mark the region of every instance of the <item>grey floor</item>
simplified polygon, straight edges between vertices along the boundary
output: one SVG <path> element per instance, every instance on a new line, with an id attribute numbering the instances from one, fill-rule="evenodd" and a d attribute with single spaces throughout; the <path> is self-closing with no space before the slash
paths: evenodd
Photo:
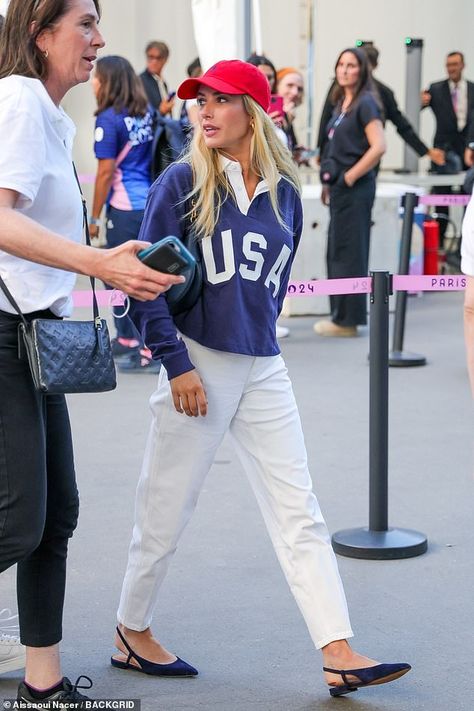
<path id="1" fill-rule="evenodd" d="M 465 371 L 462 326 L 462 293 L 445 293 L 409 298 L 405 348 L 428 356 L 426 368 L 390 369 L 390 526 L 417 529 L 429 537 L 429 553 L 413 559 L 389 561 L 367 561 L 338 557 L 356 634 L 354 647 L 382 661 L 410 661 L 414 671 L 395 683 L 364 690 L 340 700 L 330 698 L 320 673 L 320 656 L 314 649 L 278 566 L 247 482 L 229 444 L 225 442 L 207 479 L 195 517 L 185 533 L 162 592 L 155 628 L 165 645 L 200 669 L 198 679 L 168 680 L 112 669 L 109 665 L 116 609 L 132 522 L 134 492 L 149 420 L 147 399 L 155 384 L 154 375 L 121 375 L 118 389 L 111 394 L 69 397 L 75 436 L 77 470 L 82 503 L 81 522 L 71 544 L 63 649 L 65 673 L 74 679 L 82 672 L 94 678 L 94 698 L 141 698 L 143 711 L 310 711 L 340 708 L 362 711 L 471 711 L 474 707 L 470 682 L 474 648 L 473 422 L 473 410 Z M 316 491 L 331 531 L 368 525 L 368 336 L 344 340 L 321 339 L 312 333 L 313 318 L 293 318 L 288 322 L 292 335 L 281 343 L 300 407 Z M 7 571 L 0 580 L 1 607 L 14 605 L 14 571 Z M 0 697 L 12 698 L 21 673 L 1 677 Z"/>

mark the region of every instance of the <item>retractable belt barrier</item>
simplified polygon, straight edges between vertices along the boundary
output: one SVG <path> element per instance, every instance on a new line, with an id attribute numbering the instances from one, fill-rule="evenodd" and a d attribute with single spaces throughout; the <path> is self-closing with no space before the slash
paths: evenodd
<path id="1" fill-rule="evenodd" d="M 398 275 L 408 275 L 410 262 L 412 233 L 415 209 L 417 205 L 423 204 L 429 206 L 466 206 L 471 196 L 463 194 L 434 194 L 418 196 L 414 193 L 408 192 L 402 197 L 402 204 L 404 208 L 404 213 L 402 225 L 400 254 Z M 392 347 L 389 357 L 389 366 L 396 367 L 426 366 L 426 356 L 406 351 L 403 348 L 407 300 L 406 290 L 397 288 Z M 426 288 L 413 286 L 414 290 L 426 290 Z"/>
<path id="2" fill-rule="evenodd" d="M 311 280 L 305 281 L 289 281 L 286 297 L 290 298 L 325 295 L 332 295 L 369 294 L 372 290 L 372 276 L 337 279 Z M 393 291 L 455 291 L 464 290 L 466 286 L 466 277 L 462 275 L 447 276 L 435 275 L 390 275 Z M 122 306 L 126 298 L 124 294 L 117 290 L 110 291 L 106 290 L 97 290 L 96 294 L 99 306 Z M 72 293 L 74 306 L 80 308 L 92 305 L 92 292 L 88 290 L 77 290 Z"/>
<path id="3" fill-rule="evenodd" d="M 464 290 L 467 278 L 461 275 L 448 277 L 437 275 L 412 276 L 408 275 L 392 275 L 387 272 L 372 272 L 370 276 L 354 278 L 301 281 L 290 281 L 286 295 L 291 298 L 304 296 L 367 293 L 370 295 L 369 408 L 369 526 L 339 531 L 332 536 L 332 544 L 336 553 L 354 558 L 373 559 L 394 559 L 414 557 L 426 552 L 428 543 L 425 534 L 413 530 L 388 527 L 388 431 L 389 297 L 395 289 L 402 294 L 409 290 L 438 291 Z M 121 305 L 125 302 L 123 292 L 102 290 L 96 294 L 101 305 Z M 74 291 L 74 306 L 89 306 L 92 296 L 90 291 Z"/>

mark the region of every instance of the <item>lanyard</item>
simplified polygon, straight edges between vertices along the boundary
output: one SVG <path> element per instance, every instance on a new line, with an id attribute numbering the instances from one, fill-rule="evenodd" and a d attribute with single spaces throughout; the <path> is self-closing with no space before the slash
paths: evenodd
<path id="1" fill-rule="evenodd" d="M 336 129 L 340 124 L 344 118 L 346 114 L 345 110 L 341 112 L 330 129 L 328 133 L 328 140 L 332 140 Z"/>

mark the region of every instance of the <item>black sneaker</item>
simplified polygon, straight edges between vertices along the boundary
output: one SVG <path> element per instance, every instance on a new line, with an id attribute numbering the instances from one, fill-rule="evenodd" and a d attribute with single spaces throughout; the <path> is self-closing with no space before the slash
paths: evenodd
<path id="1" fill-rule="evenodd" d="M 62 678 L 62 686 L 63 688 L 42 699 L 34 698 L 26 684 L 22 681 L 18 688 L 17 700 L 23 704 L 18 708 L 33 709 L 82 709 L 86 708 L 83 702 L 92 700 L 78 692 L 77 689 L 88 689 L 92 687 L 92 680 L 84 675 L 80 675 L 73 686 L 67 677 Z M 82 686 L 78 683 L 83 678 L 90 683 L 86 686 Z"/>

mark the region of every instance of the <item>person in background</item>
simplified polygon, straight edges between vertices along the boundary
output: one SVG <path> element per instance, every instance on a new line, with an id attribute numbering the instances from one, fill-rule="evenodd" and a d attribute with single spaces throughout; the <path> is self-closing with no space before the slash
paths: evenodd
<path id="1" fill-rule="evenodd" d="M 309 166 L 309 159 L 314 153 L 298 142 L 294 128 L 294 122 L 296 114 L 296 109 L 301 105 L 304 95 L 304 82 L 303 75 L 296 69 L 291 67 L 287 67 L 277 71 L 277 93 L 283 98 L 284 104 L 283 108 L 284 114 L 282 128 L 287 137 L 288 147 L 297 165 Z"/>
<path id="2" fill-rule="evenodd" d="M 105 43 L 98 28 L 100 9 L 98 0 L 10 0 L 0 41 L 0 134 L 3 138 L 0 154 L 0 275 L 28 321 L 34 318 L 60 319 L 71 314 L 76 273 L 94 276 L 139 299 L 152 299 L 178 280 L 145 267 L 135 256 L 145 245 L 134 240 L 109 251 L 83 245 L 83 205 L 71 158 L 75 126 L 60 105 L 70 88 L 88 81 L 97 55 Z M 77 525 L 79 503 L 74 464 L 71 430 L 65 396 L 47 395 L 35 390 L 26 354 L 18 358 L 18 316 L 2 291 L 0 295 L 0 569 L 1 573 L 17 563 L 17 592 L 21 641 L 26 647 L 25 680 L 19 684 L 18 699 L 32 709 L 44 708 L 49 700 L 68 706 L 87 698 L 80 693 L 80 680 L 73 685 L 61 672 L 59 645 L 61 639 L 68 543 Z M 15 657 L 4 660 L 4 671 Z"/>
<path id="3" fill-rule="evenodd" d="M 198 122 L 198 112 L 196 100 L 186 100 L 182 106 L 180 118 L 184 128 L 185 127 L 192 131 L 193 127 Z M 190 78 L 198 77 L 202 75 L 202 69 L 199 57 L 197 57 L 187 66 L 187 76 Z"/>
<path id="4" fill-rule="evenodd" d="M 259 69 L 265 76 L 269 84 L 271 94 L 277 94 L 277 74 L 274 63 L 264 55 L 251 54 L 246 61 Z M 269 114 L 270 118 L 272 118 L 270 112 Z"/>
<path id="5" fill-rule="evenodd" d="M 474 114 L 474 83 L 465 79 L 463 73 L 465 66 L 463 52 L 453 51 L 446 56 L 446 63 L 447 79 L 432 83 L 429 88 L 421 93 L 421 109 L 430 107 L 434 115 L 436 125 L 434 139 L 434 146 L 445 151 L 449 163 L 453 166 L 450 172 L 456 172 L 468 167 L 464 160 L 469 141 L 469 126 L 471 118 Z M 449 216 L 449 208 L 445 206 L 440 206 L 435 209 L 442 217 L 438 220 L 440 227 L 440 246 L 442 249 Z M 433 186 L 431 193 L 436 194 L 451 194 L 452 186 Z"/>
<path id="6" fill-rule="evenodd" d="M 467 132 L 467 136 L 466 140 L 467 144 L 464 153 L 464 162 L 468 169 L 474 167 L 474 110 L 470 115 L 468 121 Z"/>
<path id="7" fill-rule="evenodd" d="M 402 140 L 406 143 L 421 157 L 429 157 L 434 164 L 443 165 L 445 161 L 444 151 L 439 148 L 428 148 L 416 132 L 406 116 L 400 110 L 393 90 L 373 75 L 378 65 L 379 51 L 376 47 L 370 44 L 365 44 L 361 47 L 366 54 L 371 68 L 373 85 L 379 96 L 383 108 L 382 118 L 384 122 L 389 121 L 394 125 Z M 328 92 L 323 109 L 320 122 L 317 145 L 318 149 L 322 152 L 327 136 L 326 127 L 330 119 L 334 108 L 330 98 L 334 88 L 334 81 Z"/>
<path id="8" fill-rule="evenodd" d="M 266 77 L 269 84 L 271 96 L 277 93 L 277 73 L 274 64 L 266 56 L 253 54 L 246 61 L 256 67 Z M 277 135 L 284 145 L 288 148 L 288 138 L 282 127 L 284 118 L 279 111 L 272 111 L 271 107 L 268 113 L 274 124 Z M 277 321 L 276 328 L 276 337 L 280 339 L 288 337 L 290 333 L 289 328 L 280 324 Z"/>
<path id="9" fill-rule="evenodd" d="M 469 376 L 471 391 L 474 399 L 474 196 L 472 196 L 467 206 L 463 220 L 462 227 L 461 256 L 461 271 L 466 275 L 467 281 L 464 298 L 464 329 L 468 372 Z"/>
<path id="10" fill-rule="evenodd" d="M 373 88 L 368 60 L 365 52 L 358 48 L 348 48 L 340 54 L 335 65 L 336 83 L 331 99 L 335 107 L 331 120 L 327 127 L 327 138 L 321 159 L 322 202 L 330 208 L 327 250 L 327 270 L 329 278 L 361 277 L 367 274 L 368 268 L 372 206 L 375 196 L 376 168 L 385 150 L 385 140 L 380 109 Z M 313 328 L 319 336 L 353 337 L 357 335 L 357 326 L 367 324 L 366 296 L 362 294 L 330 296 L 331 320 L 318 321 Z"/>
<path id="11" fill-rule="evenodd" d="M 274 65 L 265 55 L 260 55 L 252 54 L 246 61 L 259 69 L 265 76 L 269 83 L 271 95 L 272 97 L 277 94 L 276 70 Z M 272 110 L 271 106 L 269 110 L 269 115 L 275 125 L 275 129 L 278 136 L 285 146 L 288 147 L 288 138 L 282 127 L 284 119 L 284 116 L 277 110 Z"/>
<path id="12" fill-rule="evenodd" d="M 430 107 L 433 112 L 436 123 L 434 141 L 434 146 L 446 152 L 453 151 L 464 166 L 464 153 L 467 143 L 468 122 L 474 109 L 474 83 L 463 78 L 464 62 L 464 55 L 458 51 L 448 53 L 446 60 L 446 67 L 448 78 L 431 84 L 428 89 L 422 92 L 421 97 L 422 109 Z"/>
<path id="13" fill-rule="evenodd" d="M 132 316 L 165 365 L 155 394 L 150 398 L 153 419 L 137 492 L 134 529 L 118 613 L 115 644 L 119 651 L 111 657 L 113 667 L 158 676 L 197 676 L 198 670 L 166 650 L 154 637 L 150 627 L 162 583 L 223 437 L 229 433 L 254 491 L 282 569 L 305 620 L 315 647 L 323 652 L 325 680 L 333 696 L 347 694 L 361 686 L 392 681 L 410 670 L 408 663 L 383 665 L 353 651 L 346 639 L 352 635 L 345 596 L 330 538 L 312 487 L 301 424 L 289 377 L 275 338 L 275 324 L 286 291 L 292 263 L 302 231 L 302 206 L 298 171 L 290 155 L 278 139 L 267 113 L 271 97 L 267 80 L 253 65 L 237 60 L 219 61 L 200 78 L 187 80 L 177 89 L 180 98 L 198 98 L 199 120 L 188 153 L 159 177 L 150 192 L 140 237 L 157 240 L 168 234 L 183 235 L 188 218 L 186 203 L 194 198 L 194 228 L 205 269 L 201 294 L 191 309 L 172 319 L 164 296 L 145 308 L 133 301 Z"/>
<path id="14" fill-rule="evenodd" d="M 151 161 L 153 134 L 153 116 L 140 80 L 125 57 L 111 55 L 99 59 L 96 64 L 92 84 L 97 103 L 94 150 L 98 163 L 89 228 L 91 238 L 98 238 L 100 228 L 105 221 L 107 248 L 112 248 L 138 237 L 149 188 L 151 184 Z M 153 361 L 128 316 L 123 316 L 124 307 L 116 305 L 113 309 L 117 337 L 112 342 L 112 348 L 119 370 L 129 372 L 158 372 L 160 364 Z M 105 220 L 100 217 L 106 205 Z"/>
<path id="15" fill-rule="evenodd" d="M 146 57 L 146 68 L 140 75 L 140 79 L 142 80 L 149 103 L 154 108 L 163 116 L 171 115 L 174 104 L 174 99 L 175 93 L 168 90 L 168 86 L 162 76 L 163 69 L 169 58 L 169 48 L 163 41 L 152 41 L 147 44 L 145 51 Z"/>
<path id="16" fill-rule="evenodd" d="M 293 125 L 296 113 L 296 109 L 301 105 L 304 95 L 304 82 L 302 74 L 296 69 L 292 67 L 286 67 L 281 69 L 277 73 L 277 92 L 283 99 L 284 118 L 282 127 L 287 137 L 289 150 L 294 154 L 299 147 Z"/>

